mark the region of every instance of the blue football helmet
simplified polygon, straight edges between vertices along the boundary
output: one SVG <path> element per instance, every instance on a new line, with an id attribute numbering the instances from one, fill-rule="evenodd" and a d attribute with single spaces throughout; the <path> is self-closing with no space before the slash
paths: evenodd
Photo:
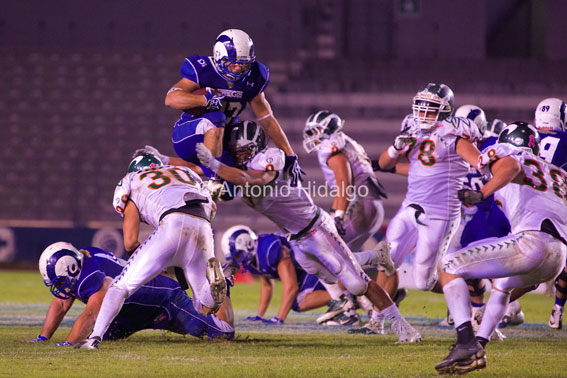
<path id="1" fill-rule="evenodd" d="M 39 260 L 39 269 L 45 285 L 50 288 L 50 292 L 59 299 L 67 299 L 71 298 L 81 271 L 83 255 L 70 243 L 62 242 L 56 242 L 47 247 L 42 253 Z"/>
<path id="2" fill-rule="evenodd" d="M 470 120 L 474 122 L 478 127 L 482 135 L 486 134 L 487 126 L 487 121 L 485 113 L 481 108 L 475 105 L 461 105 L 455 112 L 455 117 L 462 117 Z"/>
<path id="3" fill-rule="evenodd" d="M 153 154 L 144 152 L 139 155 L 133 158 L 133 159 L 130 163 L 128 168 L 128 172 L 134 172 L 162 167 L 164 165 L 160 158 Z"/>
<path id="4" fill-rule="evenodd" d="M 244 225 L 237 225 L 226 230 L 221 239 L 221 248 L 227 262 L 242 265 L 246 265 L 251 264 L 254 260 L 256 255 L 257 241 L 257 237 L 253 230 Z"/>
<path id="5" fill-rule="evenodd" d="M 255 61 L 254 46 L 253 42 L 246 32 L 236 29 L 230 29 L 223 31 L 217 38 L 213 50 L 213 58 L 217 70 L 228 82 L 239 82 L 249 75 L 252 63 Z M 241 71 L 237 73 L 230 71 L 229 68 L 233 64 L 237 64 L 241 65 Z"/>

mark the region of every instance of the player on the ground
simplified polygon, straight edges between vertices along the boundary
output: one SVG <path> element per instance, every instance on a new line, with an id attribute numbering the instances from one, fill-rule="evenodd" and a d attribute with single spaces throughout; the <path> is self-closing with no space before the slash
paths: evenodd
<path id="1" fill-rule="evenodd" d="M 530 286 L 556 277 L 565 261 L 567 250 L 567 211 L 557 211 L 566 208 L 567 200 L 566 172 L 538 157 L 539 137 L 536 128 L 524 122 L 516 122 L 507 126 L 499 135 L 499 143 L 484 150 L 479 160 L 479 169 L 487 173 L 491 173 L 492 177 L 481 190 L 461 190 L 458 197 L 466 204 L 473 204 L 494 193 L 512 227 L 512 234 L 501 238 L 485 240 L 443 257 L 440 279 L 448 306 L 454 319 L 457 336 L 457 343 L 450 353 L 436 368 L 440 374 L 464 373 L 485 367 L 486 359 L 484 348 L 506 310 L 512 288 Z M 470 321 L 468 290 L 464 280 L 471 278 L 493 278 L 492 291 L 481 323 L 476 338 Z"/>
<path id="2" fill-rule="evenodd" d="M 220 177 L 242 187 L 244 202 L 258 212 L 269 218 L 289 236 L 296 260 L 306 272 L 316 275 L 320 280 L 329 284 L 335 284 L 339 279 L 352 295 L 366 295 L 374 305 L 381 309 L 387 318 L 392 321 L 392 327 L 398 335 L 400 342 L 415 342 L 421 339 L 420 335 L 403 317 L 386 292 L 365 274 L 351 251 L 338 234 L 334 222 L 328 213 L 315 205 L 307 192 L 301 185 L 296 187 L 290 186 L 289 181 L 281 175 L 284 167 L 284 152 L 276 148 L 259 148 L 257 141 L 264 139 L 263 130 L 254 123 L 246 121 L 232 130 L 230 137 L 230 147 L 235 156 L 240 169 L 226 166 L 214 158 L 208 149 L 201 144 L 197 145 L 199 159 L 202 164 L 216 172 Z M 393 268 L 388 260 L 390 273 Z M 386 254 L 383 259 L 390 257 Z"/>
<path id="3" fill-rule="evenodd" d="M 79 250 L 69 243 L 58 242 L 46 247 L 39 260 L 39 268 L 45 284 L 55 296 L 47 313 L 41 332 L 33 342 L 46 341 L 52 337 L 76 299 L 84 303 L 86 307 L 76 320 L 68 336 L 55 346 L 70 346 L 86 338 L 92 329 L 103 300 L 114 277 L 118 276 L 127 262 L 99 248 L 89 247 Z M 143 286 L 125 301 L 124 305 L 103 336 L 104 341 L 125 338 L 138 331 L 145 329 L 162 329 L 181 334 L 189 334 L 193 336 L 224 337 L 230 340 L 234 335 L 232 309 L 229 296 L 216 315 L 202 316 L 195 311 L 191 299 L 175 280 L 164 276 L 158 275 Z"/>
<path id="4" fill-rule="evenodd" d="M 124 245 L 127 252 L 133 252 L 121 274 L 117 276 L 108 290 L 103 302 L 91 335 L 77 346 L 87 349 L 98 349 L 102 338 L 110 324 L 122 307 L 125 300 L 143 285 L 156 276 L 165 268 L 172 266 L 182 268 L 186 282 L 192 289 L 194 306 L 198 313 L 206 315 L 216 312 L 225 299 L 227 287 L 219 262 L 214 256 L 212 231 L 210 222 L 214 214 L 215 206 L 205 185 L 197 174 L 185 167 L 163 165 L 159 158 L 150 154 L 143 154 L 133 159 L 129 166 L 127 175 L 120 181 L 115 190 L 113 204 L 115 208 L 124 218 L 123 223 Z M 140 221 L 151 224 L 156 230 L 141 244 L 138 242 Z"/>
<path id="5" fill-rule="evenodd" d="M 303 173 L 299 167 L 296 156 L 285 134 L 273 114 L 264 92 L 269 82 L 269 69 L 256 59 L 253 41 L 244 31 L 236 29 L 227 29 L 217 37 L 213 50 L 213 56 L 193 55 L 186 58 L 181 67 L 181 79 L 169 89 L 165 98 L 165 106 L 184 111 L 174 126 L 172 140 L 177 155 L 188 162 L 199 164 L 195 149 L 196 143 L 204 143 L 216 158 L 221 158 L 223 150 L 223 141 L 224 127 L 237 123 L 239 116 L 248 103 L 261 126 L 278 147 L 285 152 L 285 172 L 291 179 L 294 186 Z M 205 94 L 193 94 L 199 88 L 206 88 Z M 228 163 L 231 157 L 227 156 L 222 161 Z M 205 170 L 206 175 L 211 177 L 211 171 Z"/>
<path id="6" fill-rule="evenodd" d="M 309 153 L 316 151 L 320 167 L 324 174 L 327 185 L 338 189 L 330 212 L 334 219 L 337 230 L 352 251 L 358 251 L 366 241 L 379 230 L 384 218 L 384 211 L 381 199 L 386 197 L 383 187 L 376 178 L 372 169 L 371 162 L 362 146 L 342 131 L 344 121 L 336 114 L 323 110 L 312 114 L 308 117 L 303 133 L 303 147 Z M 357 188 L 365 187 L 366 196 L 362 196 Z M 354 196 L 347 195 L 350 191 Z M 347 192 L 347 188 L 353 188 Z"/>
<path id="7" fill-rule="evenodd" d="M 397 213 L 389 223 L 385 238 L 390 248 L 391 257 L 397 268 L 401 265 L 406 257 L 415 250 L 413 277 L 416 287 L 422 290 L 434 290 L 437 280 L 437 263 L 448 247 L 451 239 L 459 225 L 461 205 L 457 198 L 457 191 L 463 187 L 463 179 L 469 171 L 469 165 L 476 165 L 479 154 L 475 144 L 482 136 L 483 131 L 473 122 L 465 118 L 453 117 L 454 107 L 454 96 L 452 91 L 447 85 L 430 83 L 416 94 L 413 100 L 413 114 L 404 119 L 405 126 L 400 135 L 396 137 L 393 145 L 381 154 L 378 165 L 386 170 L 394 167 L 400 158 L 405 157 L 409 160 L 408 189 L 406 197 Z M 375 310 L 370 322 L 360 329 L 351 332 L 374 334 L 383 332 L 384 316 Z M 398 274 L 388 276 L 379 271 L 378 284 L 383 287 L 393 296 L 398 287 Z"/>

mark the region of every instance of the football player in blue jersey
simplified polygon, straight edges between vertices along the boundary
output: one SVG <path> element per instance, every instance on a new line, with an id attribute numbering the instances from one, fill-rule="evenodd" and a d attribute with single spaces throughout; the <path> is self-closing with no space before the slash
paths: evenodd
<path id="1" fill-rule="evenodd" d="M 252 321 L 262 321 L 273 324 L 283 324 L 290 310 L 298 312 L 306 311 L 327 305 L 331 301 L 331 297 L 315 275 L 306 273 L 295 260 L 291 245 L 284 236 L 272 233 L 256 235 L 248 226 L 238 225 L 227 229 L 223 235 L 221 243 L 222 250 L 228 263 L 243 267 L 248 271 L 260 277 L 261 287 L 260 301 L 257 315 L 246 319 Z M 281 279 L 283 286 L 283 292 L 281 304 L 276 316 L 269 319 L 263 319 L 271 300 L 273 292 L 273 286 L 272 279 Z M 360 318 L 353 316 L 350 323 L 356 322 Z"/>
<path id="2" fill-rule="evenodd" d="M 99 248 L 89 247 L 78 250 L 71 244 L 64 242 L 58 242 L 46 247 L 39 260 L 39 268 L 45 284 L 55 297 L 50 306 L 40 334 L 32 342 L 47 341 L 52 337 L 76 299 L 86 304 L 85 309 L 76 320 L 69 335 L 56 346 L 70 346 L 86 338 L 92 330 L 103 300 L 112 281 L 122 271 L 127 262 Z M 231 340 L 234 335 L 232 307 L 228 296 L 216 315 L 202 316 L 193 307 L 192 300 L 176 281 L 163 275 L 158 275 L 144 285 L 125 301 L 124 305 L 103 336 L 106 341 L 125 338 L 138 331 L 145 329 L 162 329 L 181 334 L 189 334 L 196 337 L 208 336 L 210 338 L 222 337 Z"/>
<path id="3" fill-rule="evenodd" d="M 223 143 L 224 127 L 237 123 L 239 116 L 248 103 L 261 126 L 278 147 L 285 152 L 286 173 L 295 186 L 303 173 L 299 167 L 296 156 L 285 134 L 273 114 L 264 92 L 269 82 L 269 70 L 265 65 L 256 60 L 253 41 L 243 30 L 230 29 L 223 32 L 217 37 L 213 50 L 213 56 L 193 55 L 186 58 L 181 67 L 181 79 L 168 90 L 165 99 L 165 106 L 184 111 L 174 126 L 172 137 L 174 148 L 179 157 L 189 162 L 199 165 L 195 147 L 197 143 L 203 143 L 215 157 L 226 163 L 231 161 L 230 154 L 223 154 Z M 211 171 L 201 166 L 206 175 L 213 176 Z"/>

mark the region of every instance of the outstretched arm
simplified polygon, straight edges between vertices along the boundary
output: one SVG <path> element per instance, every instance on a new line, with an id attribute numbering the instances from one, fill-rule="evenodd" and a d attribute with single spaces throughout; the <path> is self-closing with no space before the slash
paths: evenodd
<path id="1" fill-rule="evenodd" d="M 297 280 L 297 276 L 294 265 L 287 249 L 288 248 L 283 247 L 282 256 L 277 268 L 278 274 L 283 284 L 283 291 L 281 304 L 277 316 L 283 321 L 287 316 L 292 307 L 298 292 L 299 288 Z"/>
<path id="2" fill-rule="evenodd" d="M 258 316 L 263 317 L 268 307 L 272 297 L 273 293 L 273 283 L 270 279 L 260 275 L 261 290 L 260 297 L 260 301 L 258 309 Z"/>
<path id="3" fill-rule="evenodd" d="M 271 107 L 265 97 L 264 93 L 262 92 L 251 100 L 250 103 L 252 110 L 258 121 L 268 136 L 275 144 L 279 149 L 283 150 L 286 156 L 296 155 L 291 146 L 286 136 L 277 120 L 273 115 Z"/>
<path id="4" fill-rule="evenodd" d="M 74 302 L 74 298 L 64 299 L 54 298 L 48 310 L 41 333 L 40 335 L 50 339 L 57 329 Z"/>

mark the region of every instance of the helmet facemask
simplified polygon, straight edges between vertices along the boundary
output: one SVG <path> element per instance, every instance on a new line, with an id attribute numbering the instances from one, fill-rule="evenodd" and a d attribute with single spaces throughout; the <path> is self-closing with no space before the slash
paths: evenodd
<path id="1" fill-rule="evenodd" d="M 451 114 L 451 109 L 438 98 L 424 98 L 423 94 L 421 93 L 414 97 L 412 108 L 414 119 L 418 120 L 421 129 L 431 129 L 437 122 L 446 118 Z"/>
<path id="2" fill-rule="evenodd" d="M 253 143 L 249 143 L 241 146 L 235 146 L 231 148 L 232 153 L 233 153 L 236 160 L 238 166 L 244 166 L 256 155 L 258 151 L 258 147 Z"/>
<path id="3" fill-rule="evenodd" d="M 310 153 L 319 149 L 321 143 L 332 135 L 340 131 L 344 125 L 344 121 L 337 115 L 328 111 L 324 110 L 313 114 L 307 119 L 303 134 L 303 146 L 307 153 Z"/>
<path id="4" fill-rule="evenodd" d="M 239 167 L 244 167 L 256 154 L 264 149 L 267 145 L 266 135 L 262 128 L 257 123 L 250 121 L 244 121 L 237 124 L 231 129 L 228 145 L 229 150 L 234 156 Z"/>
<path id="5" fill-rule="evenodd" d="M 82 264 L 82 255 L 75 247 L 68 243 L 62 242 L 57 242 L 49 246 L 45 249 L 40 257 L 39 265 L 39 269 L 42 276 L 44 284 L 49 288 L 51 293 L 58 298 L 63 299 L 68 299 L 72 297 L 79 276 L 81 272 Z"/>

